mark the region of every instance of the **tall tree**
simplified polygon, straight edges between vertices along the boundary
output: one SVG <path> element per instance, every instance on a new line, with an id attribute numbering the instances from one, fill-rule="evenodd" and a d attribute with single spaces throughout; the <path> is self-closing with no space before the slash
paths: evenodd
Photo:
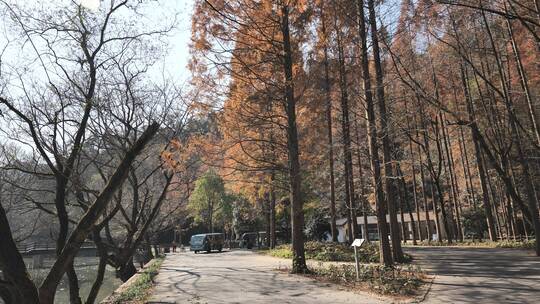
<path id="1" fill-rule="evenodd" d="M 227 214 L 231 212 L 230 205 L 225 189 L 223 181 L 214 171 L 208 171 L 196 181 L 194 190 L 190 195 L 188 208 L 192 211 L 196 221 L 200 221 L 206 224 L 209 233 L 215 233 L 215 223 L 220 221 L 225 217 L 231 217 Z"/>

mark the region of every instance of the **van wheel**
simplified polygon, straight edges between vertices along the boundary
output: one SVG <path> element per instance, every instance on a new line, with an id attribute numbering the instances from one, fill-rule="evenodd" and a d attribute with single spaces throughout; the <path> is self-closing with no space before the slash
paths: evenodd
<path id="1" fill-rule="evenodd" d="M 199 251 L 194 251 L 195 254 L 199 253 L 197 252 Z"/>
<path id="2" fill-rule="evenodd" d="M 222 248 L 221 247 L 217 250 L 220 252 L 222 252 Z"/>
<path id="3" fill-rule="evenodd" d="M 211 251 L 211 249 L 206 250 L 207 253 L 210 253 Z"/>

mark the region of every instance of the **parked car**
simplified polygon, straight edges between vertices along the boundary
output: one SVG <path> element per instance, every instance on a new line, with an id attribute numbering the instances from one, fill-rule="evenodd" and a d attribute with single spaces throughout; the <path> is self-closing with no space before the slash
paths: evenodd
<path id="1" fill-rule="evenodd" d="M 207 234 L 199 234 L 191 236 L 190 245 L 190 251 L 197 253 L 201 251 L 211 252 L 212 250 L 216 250 L 220 252 L 222 251 L 224 240 L 224 235 L 221 233 L 209 233 Z"/>

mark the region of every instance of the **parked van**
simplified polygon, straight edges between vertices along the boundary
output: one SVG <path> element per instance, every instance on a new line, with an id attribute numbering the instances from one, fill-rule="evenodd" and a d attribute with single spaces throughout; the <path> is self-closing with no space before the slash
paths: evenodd
<path id="1" fill-rule="evenodd" d="M 205 251 L 209 253 L 213 250 L 222 251 L 224 240 L 224 235 L 221 233 L 209 233 L 207 234 L 202 234 L 192 235 L 190 242 L 190 251 L 194 251 L 196 254 L 200 251 Z"/>

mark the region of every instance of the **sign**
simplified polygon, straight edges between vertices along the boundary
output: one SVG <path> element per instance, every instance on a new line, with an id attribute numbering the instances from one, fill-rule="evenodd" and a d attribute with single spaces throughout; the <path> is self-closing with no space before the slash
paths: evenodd
<path id="1" fill-rule="evenodd" d="M 357 248 L 361 247 L 364 244 L 365 240 L 365 239 L 361 238 L 363 239 L 355 239 L 351 245 L 354 249 L 355 259 L 356 278 L 359 279 L 359 264 L 358 253 Z"/>
<path id="2" fill-rule="evenodd" d="M 365 240 L 366 239 L 361 238 L 363 239 L 355 239 L 351 245 L 351 247 L 360 247 L 364 244 Z"/>

